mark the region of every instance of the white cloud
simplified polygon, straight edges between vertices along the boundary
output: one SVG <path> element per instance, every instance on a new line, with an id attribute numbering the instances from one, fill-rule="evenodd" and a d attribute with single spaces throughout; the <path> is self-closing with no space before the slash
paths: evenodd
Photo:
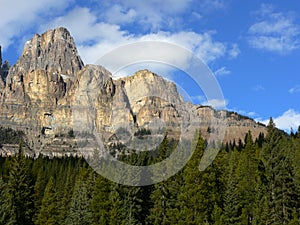
<path id="1" fill-rule="evenodd" d="M 193 32 L 187 32 L 184 31 L 175 33 L 165 32 L 161 32 L 150 34 L 140 37 L 140 40 L 152 40 L 163 41 L 179 45 L 184 47 L 191 51 L 199 57 L 206 63 L 213 61 L 225 55 L 227 51 L 227 47 L 224 43 L 218 42 L 213 40 L 213 32 L 208 32 L 200 34 Z"/>
<path id="2" fill-rule="evenodd" d="M 300 125 L 300 113 L 296 111 L 293 109 L 289 109 L 281 115 L 275 118 L 273 118 L 273 120 L 278 128 L 286 131 L 289 132 L 292 127 L 293 130 L 297 130 L 299 125 Z M 269 120 L 263 120 L 261 122 L 267 125 L 269 122 Z"/>
<path id="3" fill-rule="evenodd" d="M 248 31 L 249 35 L 248 41 L 251 46 L 255 48 L 272 52 L 276 52 L 281 54 L 285 54 L 290 52 L 300 47 L 299 42 L 299 35 L 300 31 L 298 25 L 294 23 L 293 19 L 290 15 L 279 12 L 275 12 L 272 6 L 270 5 L 263 4 L 258 12 L 256 13 L 258 17 L 258 21 L 251 26 Z"/>
<path id="4" fill-rule="evenodd" d="M 89 63 L 93 63 L 106 53 L 122 45 L 136 42 L 145 41 L 160 41 L 169 43 L 181 46 L 189 50 L 202 59 L 206 63 L 208 63 L 222 57 L 226 54 L 226 45 L 220 42 L 213 41 L 211 36 L 207 33 L 202 34 L 198 34 L 193 32 L 182 32 L 176 33 L 164 32 L 160 32 L 151 34 L 141 35 L 132 35 L 120 30 L 117 30 L 113 37 L 108 37 L 107 39 L 103 39 L 95 40 L 97 42 L 95 44 L 90 46 L 84 45 L 80 45 L 79 48 L 80 53 L 84 60 Z M 184 55 L 172 54 L 172 52 L 162 52 L 162 54 L 168 54 L 170 58 L 173 58 L 174 65 L 176 65 L 184 63 L 188 63 L 188 58 Z M 160 49 L 151 49 L 151 51 L 160 51 Z"/>
<path id="5" fill-rule="evenodd" d="M 126 35 L 126 31 L 121 31 L 119 26 L 102 22 L 97 22 L 97 18 L 88 8 L 84 7 L 76 7 L 67 14 L 63 16 L 58 17 L 46 24 L 41 25 L 40 32 L 57 27 L 62 26 L 67 28 L 72 34 L 75 38 L 78 43 L 85 44 L 95 43 L 95 41 L 103 41 L 110 40 L 111 42 L 115 42 Z"/>
<path id="6" fill-rule="evenodd" d="M 289 93 L 292 94 L 300 92 L 300 85 L 297 85 L 289 89 Z"/>
<path id="7" fill-rule="evenodd" d="M 192 0 L 176 0 L 178 1 L 168 0 L 163 1 L 155 0 L 142 1 L 130 0 L 116 0 L 108 4 L 108 11 L 105 13 L 104 18 L 108 23 L 128 23 L 126 19 L 131 20 L 135 17 L 135 22 L 145 27 L 143 28 L 152 31 L 156 31 L 160 30 L 163 26 L 169 26 L 176 23 L 177 17 L 179 15 L 186 12 L 191 6 Z M 111 13 L 116 13 L 116 18 L 114 14 Z M 103 4 L 101 1 L 99 4 Z"/>
<path id="8" fill-rule="evenodd" d="M 200 3 L 194 0 L 180 0 L 176 1 L 170 0 L 163 1 L 153 0 L 146 1 L 124 0 L 126 1 L 116 0 L 111 2 L 99 1 L 91 1 L 93 4 L 86 7 L 80 7 L 75 1 L 75 6 L 71 6 L 72 0 L 61 1 L 55 0 L 47 0 L 43 1 L 35 0 L 31 0 L 24 2 L 20 2 L 16 0 L 11 0 L 6 3 L 6 7 L 11 9 L 2 11 L 0 23 L 0 42 L 4 49 L 17 39 L 24 41 L 32 35 L 38 28 L 38 32 L 42 33 L 46 30 L 61 26 L 67 27 L 74 37 L 79 49 L 81 55 L 85 62 L 89 63 L 93 62 L 102 55 L 118 46 L 138 41 L 149 40 L 155 40 L 168 42 L 183 46 L 193 52 L 207 63 L 224 56 L 235 57 L 239 54 L 239 50 L 236 44 L 231 45 L 213 40 L 214 31 L 210 31 L 202 33 L 196 33 L 192 31 L 186 31 L 180 24 L 185 25 L 180 21 L 175 21 L 182 18 L 192 9 L 201 14 L 199 8 L 221 9 L 225 5 L 223 0 L 217 0 L 211 1 L 205 0 Z M 123 25 L 129 23 L 133 26 L 139 24 L 139 28 L 126 30 Z"/>
<path id="9" fill-rule="evenodd" d="M 149 30 L 152 32 L 156 32 L 163 29 L 169 28 L 180 30 L 184 24 L 183 18 L 180 16 L 185 15 L 191 16 L 197 19 L 202 19 L 204 14 L 208 14 L 218 10 L 224 9 L 226 4 L 224 0 L 204 0 L 200 1 L 194 0 L 163 0 L 165 1 L 155 0 L 140 1 L 132 0 L 114 0 L 109 3 L 107 13 L 105 12 L 103 18 L 109 23 L 127 23 L 126 16 L 130 21 L 134 16 L 135 20 L 135 23 L 141 25 L 145 30 Z M 116 13 L 116 17 L 111 13 L 109 11 Z"/>
<path id="10" fill-rule="evenodd" d="M 122 30 L 120 26 L 103 22 L 98 22 L 97 16 L 87 8 L 83 7 L 76 7 L 67 14 L 56 18 L 48 23 L 41 26 L 40 31 L 60 26 L 64 26 L 68 28 L 78 44 L 78 48 L 81 56 L 86 63 L 93 63 L 106 53 L 121 45 L 127 44 L 140 41 L 161 41 L 171 43 L 182 46 L 193 52 L 205 62 L 208 63 L 226 55 L 226 54 L 229 49 L 225 43 L 218 42 L 213 40 L 213 32 L 208 32 L 200 34 L 190 31 L 184 31 L 173 33 L 160 31 L 160 32 L 144 34 L 132 34 L 125 30 Z M 178 60 L 182 60 L 183 56 L 177 55 Z M 157 51 L 160 49 L 152 49 Z M 78 19 L 78 14 L 81 17 Z"/>
<path id="11" fill-rule="evenodd" d="M 226 75 L 231 73 L 226 67 L 222 67 L 218 69 L 214 72 L 215 76 Z"/>
<path id="12" fill-rule="evenodd" d="M 105 16 L 105 19 L 110 22 L 108 23 L 119 24 L 125 24 L 133 22 L 137 17 L 138 16 L 138 12 L 134 9 L 126 9 L 119 4 L 116 4 L 114 5 L 106 11 L 104 12 Z"/>
<path id="13" fill-rule="evenodd" d="M 230 58 L 236 58 L 241 52 L 237 44 L 235 42 L 233 45 L 232 43 L 232 48 L 230 49 L 228 53 Z"/>
<path id="14" fill-rule="evenodd" d="M 225 109 L 228 104 L 228 100 L 224 99 L 210 99 L 210 100 L 202 102 L 201 104 L 204 105 L 212 106 L 215 109 Z"/>
<path id="15" fill-rule="evenodd" d="M 42 1 L 38 0 L 18 1 L 20 0 L 11 0 L 4 3 L 6 4 L 2 4 L 1 16 L 0 25 L 0 42 L 4 49 L 5 49 L 11 44 L 13 39 L 22 37 L 26 31 L 35 26 L 39 23 L 43 21 L 43 16 L 47 16 L 49 12 L 54 12 L 56 13 L 65 8 L 69 1 L 49 0 Z"/>

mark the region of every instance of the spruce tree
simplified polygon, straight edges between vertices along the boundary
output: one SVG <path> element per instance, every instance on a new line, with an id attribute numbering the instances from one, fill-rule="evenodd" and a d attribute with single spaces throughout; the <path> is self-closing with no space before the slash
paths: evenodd
<path id="1" fill-rule="evenodd" d="M 293 170 L 291 166 L 290 148 L 286 134 L 285 134 L 277 129 L 272 119 L 271 118 L 268 127 L 267 125 L 268 132 L 266 137 L 266 141 L 263 149 L 264 151 L 264 159 L 266 171 L 267 181 L 268 179 L 267 187 L 267 191 L 269 202 L 269 222 L 273 224 L 287 224 L 291 220 L 294 206 L 297 204 L 294 198 L 296 189 L 295 185 L 293 181 Z"/>
<path id="2" fill-rule="evenodd" d="M 95 183 L 94 189 L 93 198 L 91 202 L 91 206 L 93 214 L 93 218 L 94 224 L 101 224 L 106 225 L 104 224 L 109 224 L 109 212 L 111 207 L 111 203 L 109 198 L 110 196 L 110 182 L 101 176 L 98 176 Z"/>
<path id="3" fill-rule="evenodd" d="M 58 221 L 58 211 L 57 194 L 55 188 L 54 179 L 55 178 L 51 177 L 50 178 L 45 189 L 44 196 L 43 196 L 41 208 L 37 217 L 37 219 L 34 224 L 41 225 L 45 225 L 43 224 L 52 225 L 59 224 Z"/>
<path id="4" fill-rule="evenodd" d="M 91 207 L 91 202 L 93 194 L 93 186 L 92 188 L 93 182 L 90 181 L 93 179 L 93 174 L 90 170 L 86 168 L 86 164 L 84 163 L 80 169 L 80 171 L 75 183 L 74 189 L 70 203 L 70 207 L 68 211 L 68 213 L 66 217 L 66 224 L 81 225 L 89 225 L 93 223 L 93 217 Z"/>
<path id="5" fill-rule="evenodd" d="M 228 164 L 226 164 L 227 168 L 227 178 L 225 182 L 225 190 L 223 198 L 224 198 L 224 219 L 226 224 L 234 225 L 239 223 L 239 208 L 238 208 L 240 203 L 239 201 L 237 187 L 238 183 L 238 179 L 236 173 L 236 169 L 237 165 L 236 164 L 238 157 L 240 153 L 235 149 L 235 150 L 229 152 L 227 158 L 228 156 Z"/>
<path id="6" fill-rule="evenodd" d="M 9 192 L 9 190 L 7 185 L 8 184 L 3 181 L 2 177 L 0 177 L 0 197 L 1 195 L 0 202 L 0 225 L 13 224 L 17 223 L 16 222 L 16 219 L 14 214 L 11 212 L 12 206 L 12 197 Z"/>
<path id="7" fill-rule="evenodd" d="M 120 191 L 120 185 L 115 183 L 111 184 L 111 190 L 109 196 L 109 200 L 111 204 L 111 208 L 110 208 L 108 217 L 109 221 L 109 223 L 107 224 L 114 225 L 118 225 L 125 224 L 123 212 L 123 202 L 121 197 L 119 193 Z"/>
<path id="8" fill-rule="evenodd" d="M 212 221 L 212 216 L 215 204 L 217 204 L 218 195 L 215 193 L 218 193 L 217 174 L 213 164 L 207 167 L 205 171 L 200 171 L 199 168 L 200 160 L 203 154 L 205 147 L 204 140 L 200 136 L 198 142 L 192 157 L 187 164 L 183 171 L 183 184 L 181 187 L 180 193 L 178 196 L 180 211 L 179 216 L 178 223 L 185 224 L 185 221 L 189 221 L 190 224 L 201 224 L 208 223 Z M 215 149 L 208 149 L 205 151 L 215 151 Z"/>
<path id="9" fill-rule="evenodd" d="M 241 219 L 245 221 L 249 224 L 251 224 L 254 218 L 254 206 L 256 191 L 256 185 L 255 187 L 256 181 L 257 166 L 256 153 L 256 147 L 253 142 L 252 136 L 250 130 L 245 137 L 245 145 L 241 152 L 237 171 L 238 181 L 238 187 L 237 185 L 239 198 L 240 211 L 242 215 Z"/>
<path id="10" fill-rule="evenodd" d="M 148 222 L 152 224 L 169 224 L 173 222 L 176 218 L 178 214 L 176 207 L 177 201 L 176 203 L 177 194 L 179 190 L 178 180 L 180 175 L 178 174 L 172 177 L 171 177 L 153 185 L 153 189 L 150 196 L 150 199 L 152 207 L 150 210 L 150 213 L 147 219 Z M 172 151 L 169 140 L 166 137 L 162 142 L 158 149 L 158 156 L 155 161 L 159 162 L 165 159 Z M 160 168 L 160 171 L 157 170 L 154 172 L 160 176 L 163 176 L 168 170 L 172 170 L 174 165 L 169 165 L 165 164 L 164 168 Z"/>
<path id="11" fill-rule="evenodd" d="M 24 153 L 22 148 L 22 144 L 20 142 L 19 148 L 19 152 L 16 157 L 12 157 L 11 164 L 9 173 L 8 184 L 8 189 L 10 194 L 11 202 L 11 210 L 10 208 L 11 221 L 14 221 L 13 224 L 23 225 L 26 224 L 33 224 L 34 207 L 33 196 L 33 192 L 34 192 L 32 179 Z"/>

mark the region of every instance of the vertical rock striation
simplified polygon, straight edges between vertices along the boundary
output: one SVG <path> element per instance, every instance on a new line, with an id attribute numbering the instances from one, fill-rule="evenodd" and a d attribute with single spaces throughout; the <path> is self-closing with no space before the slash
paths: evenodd
<path id="1" fill-rule="evenodd" d="M 10 67 L 7 61 L 2 64 L 2 56 L 0 47 L 0 121 L 1 125 L 24 131 L 27 137 L 29 145 L 33 152 L 59 156 L 63 155 L 78 154 L 76 147 L 76 140 L 72 137 L 73 129 L 86 132 L 98 132 L 105 144 L 130 141 L 136 132 L 141 128 L 152 129 L 159 127 L 157 135 L 161 137 L 160 128 L 165 128 L 171 136 L 179 139 L 183 121 L 188 127 L 190 123 L 200 129 L 203 135 L 207 137 L 212 134 L 217 135 L 218 130 L 211 126 L 210 119 L 215 118 L 216 124 L 225 119 L 229 125 L 224 141 L 243 139 L 246 132 L 250 129 L 256 138 L 260 132 L 264 132 L 265 128 L 249 118 L 244 118 L 236 114 L 223 111 L 216 111 L 210 107 L 196 106 L 190 103 L 185 103 L 180 96 L 174 83 L 166 80 L 148 70 L 137 71 L 133 76 L 112 80 L 111 73 L 101 66 L 93 65 L 84 65 L 77 51 L 74 41 L 69 32 L 64 28 L 57 28 L 46 32 L 41 35 L 36 34 L 32 39 L 26 42 L 23 52 L 16 64 Z"/>

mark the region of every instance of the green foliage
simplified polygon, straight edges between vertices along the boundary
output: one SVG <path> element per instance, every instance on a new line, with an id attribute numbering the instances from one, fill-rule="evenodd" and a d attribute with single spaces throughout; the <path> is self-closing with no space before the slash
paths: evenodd
<path id="1" fill-rule="evenodd" d="M 57 202 L 58 200 L 53 177 L 51 177 L 45 189 L 45 192 L 43 197 L 42 202 L 41 208 L 37 217 L 37 219 L 34 224 L 41 224 L 39 225 L 47 224 L 51 225 L 58 224 L 58 217 L 57 219 L 58 211 Z"/>
<path id="2" fill-rule="evenodd" d="M 89 186 L 89 177 L 85 168 L 83 167 L 81 171 L 80 170 L 81 174 L 78 177 L 76 181 L 73 193 L 70 204 L 70 206 L 65 223 L 67 224 L 80 225 L 88 225 L 92 224 L 92 218 L 93 216 L 92 211 L 90 205 L 91 205 L 92 195 L 91 190 L 91 186 Z"/>
<path id="3" fill-rule="evenodd" d="M 1 195 L 0 202 L 0 224 L 3 225 L 8 224 L 12 224 L 16 222 L 15 219 L 14 215 L 11 214 L 12 202 L 11 196 L 9 192 L 8 192 L 9 190 L 7 186 L 7 183 L 4 182 L 2 178 L 0 178 L 0 197 Z"/>
<path id="4" fill-rule="evenodd" d="M 100 176 L 97 177 L 94 187 L 94 192 L 93 194 L 94 196 L 91 202 L 91 207 L 93 214 L 93 218 L 94 224 L 104 224 L 102 225 L 109 224 L 109 209 L 112 208 L 110 199 L 110 195 L 107 193 L 110 193 L 110 182 L 104 178 Z"/>
<path id="5" fill-rule="evenodd" d="M 130 187 L 114 183 L 97 174 L 80 158 L 57 158 L 39 157 L 35 160 L 25 157 L 20 144 L 20 153 L 13 157 L 0 158 L 0 225 L 14 224 L 101 224 L 105 225 L 134 224 L 212 224 L 216 225 L 251 224 L 285 224 L 294 225 L 299 224 L 300 210 L 300 146 L 299 131 L 290 135 L 278 130 L 272 119 L 267 127 L 268 133 L 260 136 L 254 142 L 250 132 L 246 135 L 245 139 L 237 144 L 233 142 L 224 145 L 210 166 L 203 171 L 199 171 L 199 163 L 205 151 L 213 152 L 220 150 L 208 147 L 202 137 L 197 138 L 197 144 L 192 157 L 184 168 L 175 175 L 159 183 L 144 187 Z M 157 149 L 152 152 L 133 152 L 121 155 L 119 159 L 126 163 L 137 166 L 150 165 L 160 162 L 169 156 L 177 146 L 176 142 L 165 138 Z M 162 170 L 149 172 L 149 177 L 142 177 L 142 173 L 129 174 L 129 177 L 138 183 L 142 179 L 153 179 L 173 169 L 178 165 L 166 164 Z M 187 154 L 184 148 L 181 154 Z M 125 175 L 126 171 L 119 171 Z M 210 156 L 210 152 L 205 152 Z"/>
<path id="6" fill-rule="evenodd" d="M 23 152 L 21 144 L 20 143 L 19 152 L 16 157 L 13 157 L 10 162 L 9 169 L 9 174 L 7 187 L 8 193 L 7 199 L 10 205 L 10 212 L 9 210 L 10 217 L 8 223 L 17 224 L 33 224 L 32 218 L 34 213 L 33 209 L 34 209 L 33 195 L 34 191 L 29 168 L 30 164 L 26 159 Z"/>

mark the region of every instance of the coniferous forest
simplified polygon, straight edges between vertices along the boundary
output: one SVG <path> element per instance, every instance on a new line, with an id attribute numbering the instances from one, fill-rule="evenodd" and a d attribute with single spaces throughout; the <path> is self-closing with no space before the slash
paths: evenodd
<path id="1" fill-rule="evenodd" d="M 13 157 L 0 157 L 0 224 L 15 224 L 19 225 L 36 224 L 70 224 L 75 225 L 104 224 L 185 224 L 213 224 L 217 225 L 226 224 L 276 224 L 280 225 L 284 224 L 293 225 L 300 224 L 300 129 L 295 133 L 288 134 L 277 129 L 271 119 L 265 135 L 261 135 L 254 141 L 249 131 L 243 142 L 224 144 L 212 164 L 204 171 L 199 171 L 199 163 L 206 145 L 205 141 L 200 137 L 193 155 L 186 166 L 179 173 L 165 181 L 150 186 L 138 187 L 125 186 L 111 182 L 94 172 L 82 158 L 49 158 L 40 156 L 36 159 L 25 157 L 20 142 L 19 153 Z M 174 149 L 174 141 L 165 138 L 157 150 L 158 157 L 154 158 L 150 155 L 133 153 L 121 156 L 122 160 L 137 165 L 144 165 L 157 162 L 155 160 L 164 158 Z"/>

